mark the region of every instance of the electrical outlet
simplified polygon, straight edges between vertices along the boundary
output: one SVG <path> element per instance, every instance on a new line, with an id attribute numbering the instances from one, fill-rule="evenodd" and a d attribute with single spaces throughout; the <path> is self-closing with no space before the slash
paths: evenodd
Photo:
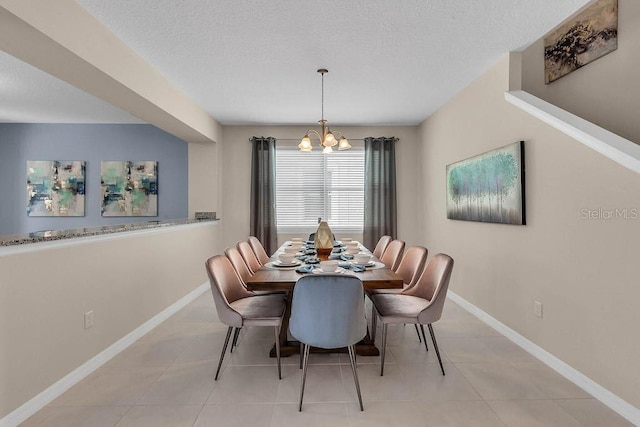
<path id="1" fill-rule="evenodd" d="M 84 313 L 84 328 L 87 329 L 91 328 L 94 324 L 94 314 L 93 310 Z"/>
<path id="2" fill-rule="evenodd" d="M 543 316 L 543 305 L 542 303 L 538 301 L 534 301 L 534 311 L 535 315 L 539 318 L 542 318 Z"/>

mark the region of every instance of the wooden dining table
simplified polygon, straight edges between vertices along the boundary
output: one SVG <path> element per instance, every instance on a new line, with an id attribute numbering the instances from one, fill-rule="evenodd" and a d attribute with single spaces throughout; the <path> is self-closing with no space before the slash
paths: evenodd
<path id="1" fill-rule="evenodd" d="M 281 356 L 288 356 L 299 353 L 300 343 L 288 338 L 288 327 L 291 310 L 291 302 L 293 290 L 298 279 L 304 275 L 295 271 L 295 268 L 283 268 L 271 267 L 267 264 L 245 281 L 247 288 L 254 291 L 286 291 L 286 309 L 280 333 L 280 344 Z M 385 288 L 398 289 L 403 288 L 403 278 L 374 258 L 372 258 L 376 263 L 376 268 L 368 268 L 363 272 L 346 271 L 342 274 L 349 274 L 361 279 L 365 289 L 381 289 Z M 371 339 L 368 330 L 367 335 L 355 346 L 356 354 L 364 356 L 379 356 L 379 351 Z M 342 349 L 314 349 L 310 351 L 323 353 L 336 352 L 347 352 L 346 348 Z M 290 242 L 286 242 L 274 255 L 273 260 L 277 260 L 277 254 L 282 251 L 283 247 L 287 246 Z M 275 344 L 270 353 L 271 357 L 275 357 Z"/>

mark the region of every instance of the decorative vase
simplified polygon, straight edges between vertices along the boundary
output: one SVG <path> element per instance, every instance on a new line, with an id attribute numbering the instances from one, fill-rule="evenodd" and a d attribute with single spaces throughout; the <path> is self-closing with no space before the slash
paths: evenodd
<path id="1" fill-rule="evenodd" d="M 321 221 L 315 234 L 314 244 L 319 257 L 328 257 L 333 249 L 333 234 L 326 221 Z"/>

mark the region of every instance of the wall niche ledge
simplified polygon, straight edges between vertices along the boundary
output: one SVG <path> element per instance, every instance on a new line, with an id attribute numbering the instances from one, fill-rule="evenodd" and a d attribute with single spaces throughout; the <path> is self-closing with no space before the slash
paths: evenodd
<path id="1" fill-rule="evenodd" d="M 621 165 L 635 172 L 640 174 L 640 145 L 613 133 L 524 91 L 517 90 L 505 92 L 505 100 L 564 133 Z"/>

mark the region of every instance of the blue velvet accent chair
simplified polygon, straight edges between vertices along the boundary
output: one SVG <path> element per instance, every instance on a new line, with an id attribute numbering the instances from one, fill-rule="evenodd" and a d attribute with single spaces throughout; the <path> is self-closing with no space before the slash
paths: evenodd
<path id="1" fill-rule="evenodd" d="M 367 325 L 365 316 L 363 284 L 359 278 L 347 275 L 333 274 L 321 274 L 301 277 L 296 283 L 293 293 L 289 329 L 292 336 L 302 343 L 303 367 L 299 406 L 301 412 L 308 364 L 310 347 L 326 349 L 334 349 L 347 347 L 361 410 L 363 410 L 362 401 L 357 373 L 356 360 L 354 345 L 365 337 Z"/>

